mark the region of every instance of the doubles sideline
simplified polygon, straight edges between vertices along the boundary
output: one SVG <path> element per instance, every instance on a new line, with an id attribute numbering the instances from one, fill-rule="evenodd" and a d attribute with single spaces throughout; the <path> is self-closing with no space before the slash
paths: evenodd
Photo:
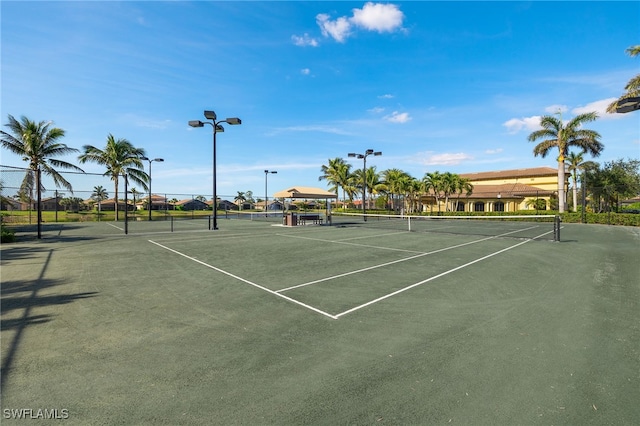
<path id="1" fill-rule="evenodd" d="M 513 245 L 481 257 L 416 283 L 412 284 L 390 293 L 344 311 L 337 314 L 331 314 L 322 310 L 285 295 L 282 292 L 293 289 L 365 271 L 390 265 L 396 263 L 413 259 L 435 253 L 491 239 L 497 238 L 497 236 L 485 238 L 430 252 L 423 253 L 394 261 L 322 279 L 275 291 L 202 261 L 159 243 L 152 240 L 147 240 L 152 244 L 206 267 L 262 290 L 273 295 L 298 305 L 332 319 L 336 320 L 343 316 L 379 302 L 434 280 L 455 272 L 472 265 L 516 248 L 533 240 L 540 238 L 553 232 L 553 230 L 539 235 L 531 239 L 524 240 Z"/>

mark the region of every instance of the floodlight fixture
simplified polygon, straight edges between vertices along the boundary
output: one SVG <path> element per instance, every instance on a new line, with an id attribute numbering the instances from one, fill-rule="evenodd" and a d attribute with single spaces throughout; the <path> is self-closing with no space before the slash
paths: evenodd
<path id="1" fill-rule="evenodd" d="M 226 123 L 230 125 L 238 125 L 242 123 L 240 119 L 236 117 L 228 118 L 225 120 L 217 121 L 217 114 L 213 111 L 209 110 L 205 110 L 204 113 L 205 118 L 211 121 L 204 122 L 197 120 L 188 121 L 189 126 L 194 127 L 202 127 L 206 124 L 212 125 L 213 135 L 213 196 L 212 201 L 213 215 L 212 230 L 217 230 L 217 212 L 218 204 L 217 206 L 216 179 L 216 134 L 219 132 L 224 132 L 225 128 L 219 124 Z"/>
<path id="2" fill-rule="evenodd" d="M 622 99 L 617 102 L 617 106 L 616 111 L 618 113 L 626 113 L 640 109 L 640 97 L 627 97 L 629 98 Z"/>

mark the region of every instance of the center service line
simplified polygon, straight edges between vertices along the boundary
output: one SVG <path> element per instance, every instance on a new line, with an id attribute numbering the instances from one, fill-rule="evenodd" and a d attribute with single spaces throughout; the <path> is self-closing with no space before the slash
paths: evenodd
<path id="1" fill-rule="evenodd" d="M 449 274 L 466 267 L 512 249 L 541 237 L 544 235 L 551 233 L 547 232 L 531 239 L 526 240 L 514 245 L 477 259 L 442 273 L 406 287 L 378 298 L 335 315 L 336 319 L 342 316 L 360 309 L 378 302 L 396 295 L 408 290 Z"/>
<path id="2" fill-rule="evenodd" d="M 151 240 L 147 241 L 169 251 L 179 255 L 202 265 L 221 273 L 260 289 L 274 295 L 304 307 L 318 313 L 333 319 L 337 319 L 337 317 L 328 313 L 311 306 L 279 293 L 257 284 L 216 267 L 208 264 L 197 259 L 163 245 Z"/>

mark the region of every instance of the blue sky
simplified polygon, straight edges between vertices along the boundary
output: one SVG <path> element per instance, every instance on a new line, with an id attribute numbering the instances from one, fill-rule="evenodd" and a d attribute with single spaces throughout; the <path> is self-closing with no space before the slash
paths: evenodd
<path id="1" fill-rule="evenodd" d="M 153 157 L 164 157 L 165 163 L 152 164 L 153 193 L 212 195 L 212 128 L 189 128 L 188 120 L 203 119 L 203 109 L 215 110 L 219 118 L 240 116 L 243 123 L 217 135 L 217 194 L 230 200 L 240 191 L 253 191 L 255 197 L 264 198 L 265 168 L 279 172 L 268 176 L 269 194 L 293 186 L 328 187 L 317 179 L 330 158 L 343 157 L 361 169 L 363 160 L 347 159 L 348 152 L 383 151 L 382 157 L 370 157 L 366 163 L 379 171 L 397 167 L 418 178 L 431 171 L 461 173 L 555 165 L 555 154 L 544 159 L 534 157 L 527 136 L 536 128 L 540 116 L 560 112 L 565 120 L 581 112 L 598 111 L 602 118 L 588 127 L 600 132 L 605 149 L 598 162 L 640 157 L 640 113 L 606 115 L 605 106 L 623 93 L 629 79 L 640 72 L 640 59 L 628 56 L 624 50 L 639 43 L 640 3 L 634 2 L 186 2 L 73 2 L 1 1 L 2 123 L 6 123 L 7 114 L 52 121 L 67 132 L 63 142 L 77 149 L 88 143 L 103 148 L 108 134 L 127 139 Z M 112 191 L 112 184 L 91 176 L 71 176 L 75 191 L 90 191 L 98 183 Z M 26 163 L 2 149 L 0 164 L 22 166 Z M 84 164 L 84 171 L 102 173 L 100 166 Z M 77 163 L 75 155 L 63 159 Z"/>

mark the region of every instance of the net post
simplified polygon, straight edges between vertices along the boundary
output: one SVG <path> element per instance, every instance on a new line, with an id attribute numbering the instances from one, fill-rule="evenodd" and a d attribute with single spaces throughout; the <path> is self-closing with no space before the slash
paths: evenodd
<path id="1" fill-rule="evenodd" d="M 408 231 L 411 232 L 411 216 L 408 216 Z"/>
<path id="2" fill-rule="evenodd" d="M 554 217 L 554 241 L 558 242 L 559 240 L 560 242 L 560 228 L 561 228 L 560 224 L 561 222 L 559 214 Z"/>
<path id="3" fill-rule="evenodd" d="M 174 232 L 174 217 L 172 216 L 170 216 L 171 226 L 171 232 Z"/>

